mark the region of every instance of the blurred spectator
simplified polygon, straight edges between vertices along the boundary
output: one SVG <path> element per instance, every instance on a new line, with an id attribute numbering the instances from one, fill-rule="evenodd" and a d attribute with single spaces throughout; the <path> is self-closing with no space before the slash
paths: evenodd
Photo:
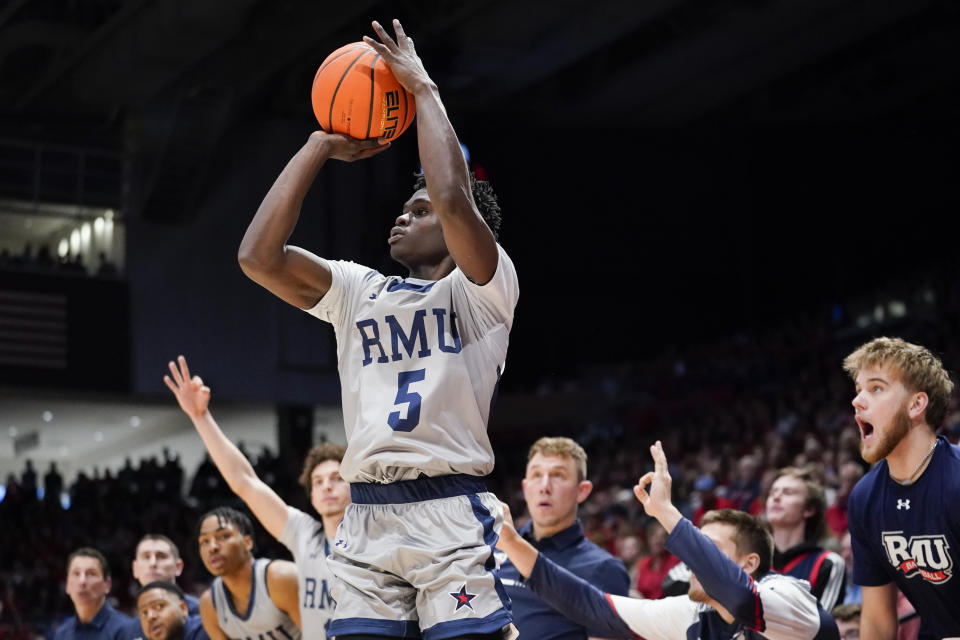
<path id="1" fill-rule="evenodd" d="M 713 477 L 709 475 L 703 475 L 698 478 L 694 484 L 694 489 L 698 493 L 699 503 L 693 514 L 693 523 L 698 527 L 701 520 L 707 511 L 729 508 L 736 508 L 733 502 L 724 497 L 716 495 L 716 483 Z"/>
<path id="2" fill-rule="evenodd" d="M 118 272 L 116 265 L 109 261 L 105 252 L 101 251 L 98 255 L 99 264 L 96 273 L 97 277 L 109 277 L 116 276 Z"/>
<path id="3" fill-rule="evenodd" d="M 823 609 L 829 611 L 838 603 L 843 602 L 846 573 L 843 559 L 836 553 L 822 548 L 817 542 L 824 537 L 826 504 L 822 486 L 813 479 L 809 471 L 789 466 L 781 470 L 774 482 L 767 500 L 766 517 L 771 526 L 775 545 L 773 571 L 809 581 L 812 593 L 818 598 Z"/>
<path id="4" fill-rule="evenodd" d="M 45 500 L 59 503 L 60 497 L 63 490 L 63 479 L 59 472 L 55 461 L 51 461 L 50 466 L 44 477 L 44 496 Z"/>
<path id="5" fill-rule="evenodd" d="M 856 462 L 850 461 L 845 463 L 840 467 L 839 474 L 840 485 L 837 491 L 835 501 L 826 511 L 826 520 L 829 527 L 835 536 L 840 537 L 848 530 L 847 513 L 847 506 L 850 493 L 863 474 L 863 468 Z"/>
<path id="6" fill-rule="evenodd" d="M 837 606 L 832 609 L 831 613 L 838 626 L 840 640 L 859 640 L 860 618 L 861 608 L 860 604 L 843 604 Z"/>
<path id="7" fill-rule="evenodd" d="M 842 604 L 862 604 L 862 590 L 861 586 L 854 583 L 852 579 L 853 565 L 853 558 L 850 532 L 846 531 L 841 538 L 841 556 L 844 561 L 846 576 L 846 582 L 845 595 Z"/>
<path id="8" fill-rule="evenodd" d="M 27 459 L 25 462 L 25 468 L 21 475 L 21 480 L 20 484 L 23 491 L 27 494 L 32 496 L 36 496 L 38 487 L 37 478 L 37 474 L 31 459 Z"/>
<path id="9" fill-rule="evenodd" d="M 749 511 L 760 492 L 760 463 L 756 456 L 748 454 L 741 457 L 738 461 L 736 479 L 728 487 L 726 496 L 735 509 Z"/>
<path id="10" fill-rule="evenodd" d="M 636 588 L 642 597 L 649 599 L 659 599 L 663 597 L 662 584 L 670 570 L 679 563 L 679 559 L 666 550 L 665 543 L 667 536 L 665 529 L 654 519 L 647 527 L 646 534 L 648 554 L 639 560 L 637 567 Z"/>

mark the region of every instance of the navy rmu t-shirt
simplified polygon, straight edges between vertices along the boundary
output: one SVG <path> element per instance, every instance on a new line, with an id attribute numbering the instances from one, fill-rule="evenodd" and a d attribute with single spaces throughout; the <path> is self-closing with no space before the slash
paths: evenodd
<path id="1" fill-rule="evenodd" d="M 912 603 L 922 620 L 921 638 L 939 638 L 960 636 L 960 579 L 954 575 L 960 558 L 960 449 L 940 437 L 928 467 L 914 484 L 904 487 L 890 478 L 886 461 L 882 460 L 858 482 L 849 499 L 848 516 L 854 559 L 853 582 L 863 586 L 881 586 L 893 581 Z"/>

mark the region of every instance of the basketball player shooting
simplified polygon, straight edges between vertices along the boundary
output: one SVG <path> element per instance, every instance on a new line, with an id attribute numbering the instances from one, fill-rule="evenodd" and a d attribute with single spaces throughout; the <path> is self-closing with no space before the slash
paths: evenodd
<path id="1" fill-rule="evenodd" d="M 495 464 L 486 429 L 492 397 L 503 369 L 519 286 L 512 262 L 495 240 L 501 214 L 490 186 L 471 176 L 438 92 L 399 21 L 394 20 L 395 39 L 374 21 L 378 41 L 364 38 L 388 64 L 395 77 L 417 101 L 419 154 L 423 170 L 387 237 L 391 257 L 408 270 L 408 278 L 390 277 L 356 263 L 325 259 L 287 243 L 311 183 L 328 160 L 355 161 L 383 151 L 388 144 L 316 131 L 286 166 L 264 198 L 241 243 L 238 259 L 245 274 L 285 301 L 334 326 L 336 338 L 348 446 L 339 472 L 351 485 L 352 504 L 347 508 L 331 553 L 330 568 L 338 580 L 334 588 L 336 612 L 328 633 L 342 640 L 369 638 L 496 639 L 514 634 L 507 598 L 494 570 L 493 548 L 502 518 L 501 504 L 482 481 Z"/>

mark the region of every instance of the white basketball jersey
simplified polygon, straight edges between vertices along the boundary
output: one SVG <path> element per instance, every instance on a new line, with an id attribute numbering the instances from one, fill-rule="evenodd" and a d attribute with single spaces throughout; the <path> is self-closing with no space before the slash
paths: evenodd
<path id="1" fill-rule="evenodd" d="M 330 545 L 320 523 L 309 515 L 293 507 L 287 506 L 288 521 L 278 540 L 290 550 L 296 563 L 298 572 L 298 592 L 303 636 L 304 640 L 327 640 L 326 630 L 333 615 L 335 604 L 331 593 L 334 578 L 327 565 L 327 557 L 330 552 Z"/>
<path id="2" fill-rule="evenodd" d="M 244 616 L 239 615 L 234 608 L 232 599 L 225 587 L 221 578 L 216 578 L 211 585 L 211 593 L 219 628 L 231 639 L 259 638 L 277 640 L 298 640 L 301 636 L 300 631 L 289 616 L 275 605 L 269 596 L 266 581 L 266 571 L 271 560 L 262 558 L 254 560 L 250 598 Z"/>
<path id="3" fill-rule="evenodd" d="M 339 473 L 349 482 L 390 482 L 457 473 L 485 476 L 493 469 L 494 458 L 486 431 L 493 395 L 505 365 L 508 339 L 519 291 L 514 265 L 498 244 L 499 262 L 492 280 L 483 286 L 472 283 L 458 268 L 438 281 L 388 276 L 351 262 L 327 261 L 333 277 L 331 289 L 309 313 L 332 324 L 336 332 L 344 418 L 348 445 Z"/>

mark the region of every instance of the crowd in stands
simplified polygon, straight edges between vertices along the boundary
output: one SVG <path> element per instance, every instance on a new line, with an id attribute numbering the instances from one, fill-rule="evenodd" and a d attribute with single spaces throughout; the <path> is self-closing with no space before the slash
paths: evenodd
<path id="1" fill-rule="evenodd" d="M 521 483 L 528 445 L 541 435 L 573 436 L 589 453 L 588 476 L 596 487 L 579 512 L 589 539 L 626 561 L 636 594 L 659 598 L 664 578 L 677 562 L 663 549 L 663 530 L 643 514 L 630 489 L 650 465 L 649 444 L 661 438 L 670 463 L 675 503 L 693 521 L 710 508 L 729 507 L 763 515 L 766 497 L 779 469 L 789 466 L 804 469 L 822 485 L 826 495 L 828 534 L 819 544 L 840 553 L 849 564 L 849 541 L 845 545 L 847 497 L 866 467 L 861 460 L 852 408 L 853 386 L 840 367 L 843 356 L 873 334 L 897 335 L 934 348 L 949 370 L 960 365 L 960 296 L 950 285 L 910 302 L 912 312 L 876 327 L 858 327 L 831 314 L 821 321 L 811 315 L 795 318 L 778 327 L 731 336 L 700 345 L 668 350 L 649 360 L 584 370 L 574 382 L 597 398 L 587 421 L 579 425 L 531 424 L 525 444 L 497 449 L 497 467 L 488 484 L 524 523 Z M 69 509 L 59 498 L 64 486 L 55 468 L 45 472 L 43 499 L 38 499 L 38 472 L 30 466 L 19 476 L 9 475 L 0 512 L 0 639 L 31 636 L 30 630 L 48 634 L 72 608 L 63 590 L 66 557 L 77 546 L 95 546 L 107 556 L 114 574 L 111 598 L 117 608 L 130 612 L 136 585 L 130 574 L 130 562 L 140 534 L 160 531 L 179 544 L 187 564 L 180 582 L 187 592 L 199 593 L 210 580 L 199 560 L 192 534 L 198 515 L 219 504 L 243 508 L 209 460 L 197 469 L 187 490 L 177 455 L 166 451 L 162 459 L 146 459 L 119 470 L 82 474 L 69 488 Z M 284 460 L 268 451 L 251 457 L 258 474 L 287 501 L 306 511 L 310 507 L 297 483 L 299 460 Z M 287 551 L 261 530 L 257 532 L 258 555 L 287 558 Z M 960 436 L 960 420 L 954 399 L 942 432 L 955 444 Z M 563 382 L 551 381 L 543 400 L 563 391 Z M 858 591 L 850 587 L 844 599 L 855 603 Z"/>
<path id="2" fill-rule="evenodd" d="M 107 255 L 102 251 L 98 253 L 96 264 L 88 264 L 82 253 L 77 252 L 60 257 L 46 245 L 41 245 L 36 251 L 28 242 L 21 252 L 15 253 L 6 248 L 0 249 L 0 269 L 36 273 L 52 273 L 102 277 L 108 278 L 117 276 L 119 271 L 115 263 L 108 259 Z"/>

